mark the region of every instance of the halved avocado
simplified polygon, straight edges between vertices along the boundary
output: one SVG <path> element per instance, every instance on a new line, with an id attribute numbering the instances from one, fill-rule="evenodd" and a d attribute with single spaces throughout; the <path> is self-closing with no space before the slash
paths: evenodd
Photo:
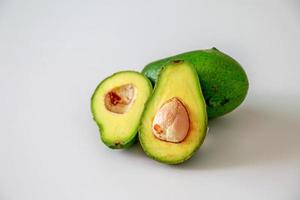
<path id="1" fill-rule="evenodd" d="M 131 71 L 123 71 L 114 74 L 101 82 L 96 89 L 91 100 L 91 108 L 94 120 L 95 120 L 99 128 L 102 141 L 110 148 L 125 148 L 131 146 L 136 139 L 137 131 L 144 108 L 145 103 L 152 92 L 152 87 L 150 81 L 143 75 L 137 72 Z"/>
<path id="2" fill-rule="evenodd" d="M 149 99 L 142 117 L 140 130 L 139 131 L 139 140 L 143 149 L 148 156 L 158 161 L 169 164 L 176 164 L 181 163 L 190 158 L 203 142 L 206 134 L 207 124 L 207 117 L 205 100 L 202 94 L 200 84 L 197 73 L 193 66 L 188 62 L 181 60 L 175 60 L 165 66 L 160 73 L 159 77 L 154 89 L 153 94 Z M 188 116 L 188 124 L 189 126 L 185 138 L 181 137 L 186 133 L 179 133 L 185 130 L 187 121 L 186 112 Z M 160 137 L 159 134 L 167 134 Z M 173 137 L 172 134 L 176 134 L 178 135 Z M 165 140 L 169 137 L 169 141 Z M 173 129 L 170 128 L 172 125 Z"/>

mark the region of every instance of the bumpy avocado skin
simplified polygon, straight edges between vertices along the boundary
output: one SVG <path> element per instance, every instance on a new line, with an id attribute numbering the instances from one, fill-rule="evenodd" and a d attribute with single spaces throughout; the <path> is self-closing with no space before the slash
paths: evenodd
<path id="1" fill-rule="evenodd" d="M 153 62 L 145 66 L 142 72 L 144 74 L 150 79 L 153 84 L 155 84 L 157 80 L 159 72 L 164 65 L 172 60 L 182 59 L 193 64 L 197 71 L 207 106 L 207 114 L 210 119 L 222 116 L 232 111 L 241 104 L 247 95 L 249 84 L 247 76 L 241 65 L 236 61 L 234 59 L 215 48 L 210 49 L 193 51 L 181 54 L 156 61 Z"/>

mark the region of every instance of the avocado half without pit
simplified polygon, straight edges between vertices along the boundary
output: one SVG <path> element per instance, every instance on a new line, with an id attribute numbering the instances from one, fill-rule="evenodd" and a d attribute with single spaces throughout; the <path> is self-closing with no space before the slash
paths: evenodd
<path id="1" fill-rule="evenodd" d="M 123 71 L 114 74 L 101 82 L 96 89 L 91 100 L 91 108 L 94 120 L 95 120 L 100 130 L 100 135 L 103 142 L 110 148 L 125 148 L 131 146 L 134 142 L 136 138 L 138 127 L 140 123 L 141 116 L 143 112 L 145 103 L 152 92 L 152 87 L 150 81 L 143 75 L 137 72 L 131 71 Z"/>
<path id="2" fill-rule="evenodd" d="M 160 73 L 152 95 L 149 99 L 142 117 L 139 135 L 139 140 L 142 147 L 146 154 L 152 158 L 158 161 L 169 164 L 176 164 L 181 163 L 190 158 L 193 154 L 200 146 L 205 138 L 207 126 L 207 121 L 206 104 L 201 89 L 197 73 L 193 66 L 187 62 L 182 60 L 175 60 L 163 67 Z"/>

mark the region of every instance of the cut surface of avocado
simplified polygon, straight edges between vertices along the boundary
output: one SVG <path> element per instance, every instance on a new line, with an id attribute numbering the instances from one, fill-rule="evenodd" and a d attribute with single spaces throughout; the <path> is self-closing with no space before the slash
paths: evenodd
<path id="1" fill-rule="evenodd" d="M 139 140 L 143 149 L 147 155 L 158 161 L 169 164 L 177 164 L 183 162 L 192 156 L 195 151 L 199 148 L 205 138 L 207 126 L 207 118 L 205 101 L 201 91 L 200 84 L 197 73 L 193 66 L 187 62 L 182 60 L 176 60 L 166 65 L 161 71 L 157 82 L 154 89 L 153 94 L 149 99 L 144 112 L 141 122 L 141 126 L 139 132 Z"/>
<path id="2" fill-rule="evenodd" d="M 91 108 L 93 116 L 99 128 L 102 141 L 110 148 L 125 148 L 130 146 L 134 143 L 137 133 L 138 128 L 145 103 L 152 92 L 152 87 L 150 81 L 143 75 L 137 72 L 131 71 L 123 71 L 114 74 L 101 82 L 96 89 L 91 100 Z"/>

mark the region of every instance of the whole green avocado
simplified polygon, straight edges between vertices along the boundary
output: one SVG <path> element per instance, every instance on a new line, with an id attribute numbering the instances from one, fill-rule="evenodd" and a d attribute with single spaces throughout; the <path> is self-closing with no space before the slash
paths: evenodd
<path id="1" fill-rule="evenodd" d="M 193 51 L 166 58 L 150 63 L 144 67 L 142 73 L 150 79 L 153 84 L 155 84 L 161 69 L 164 66 L 172 60 L 181 59 L 193 64 L 197 71 L 202 88 L 202 91 L 206 101 L 208 118 L 210 119 L 222 116 L 232 111 L 242 103 L 248 93 L 249 84 L 247 76 L 241 65 L 235 60 L 229 56 L 215 48 Z"/>

